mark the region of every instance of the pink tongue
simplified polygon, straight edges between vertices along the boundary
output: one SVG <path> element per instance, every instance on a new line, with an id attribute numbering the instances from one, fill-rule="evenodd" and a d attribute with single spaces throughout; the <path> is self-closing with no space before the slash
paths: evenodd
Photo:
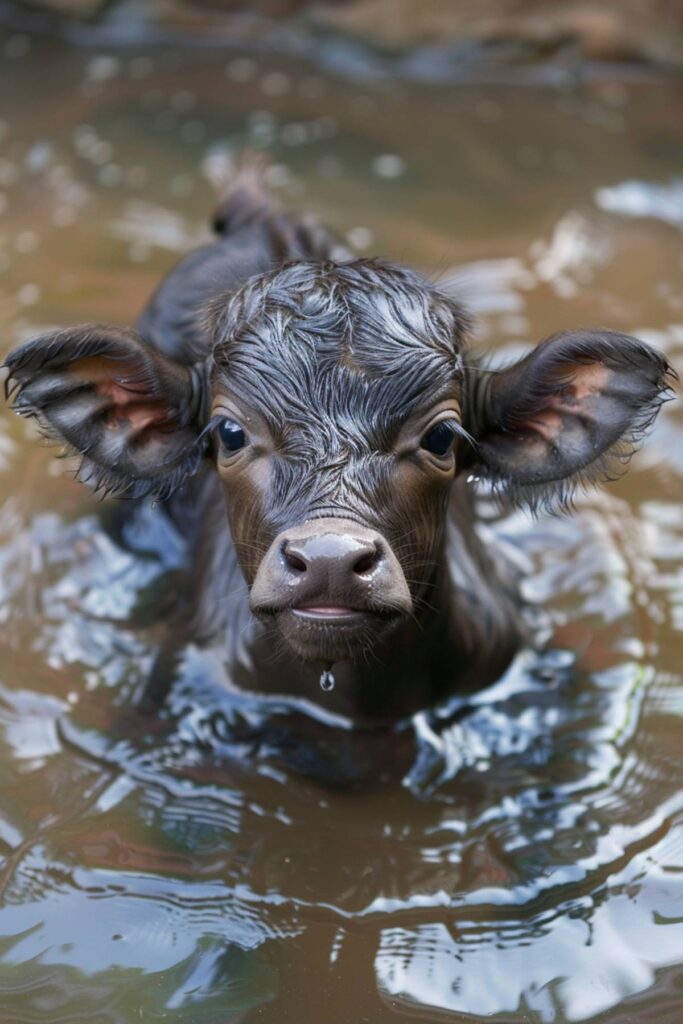
<path id="1" fill-rule="evenodd" d="M 329 606 L 308 606 L 301 609 L 303 611 L 315 614 L 332 616 L 333 615 L 353 614 L 353 609 L 345 607 Z"/>

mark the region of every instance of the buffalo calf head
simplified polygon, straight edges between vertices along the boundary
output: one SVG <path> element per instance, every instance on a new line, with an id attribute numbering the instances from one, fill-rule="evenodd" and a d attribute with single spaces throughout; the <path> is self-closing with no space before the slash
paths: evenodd
<path id="1" fill-rule="evenodd" d="M 7 359 L 10 394 L 19 413 L 37 417 L 43 428 L 82 457 L 81 476 L 99 488 L 122 495 L 166 497 L 209 461 L 222 481 L 230 529 L 256 614 L 272 623 L 300 657 L 325 661 L 356 657 L 419 608 L 439 557 L 452 482 L 460 472 L 487 477 L 497 489 L 534 506 L 568 499 L 577 482 L 591 481 L 627 460 L 666 396 L 670 371 L 662 355 L 633 338 L 610 331 L 573 331 L 552 336 L 506 370 L 482 368 L 465 350 L 469 321 L 461 306 L 410 271 L 372 260 L 344 263 L 295 263 L 250 280 L 234 295 L 215 299 L 206 315 L 207 355 L 205 361 L 187 366 L 165 357 L 131 329 L 88 325 L 47 334 L 18 347 Z"/>

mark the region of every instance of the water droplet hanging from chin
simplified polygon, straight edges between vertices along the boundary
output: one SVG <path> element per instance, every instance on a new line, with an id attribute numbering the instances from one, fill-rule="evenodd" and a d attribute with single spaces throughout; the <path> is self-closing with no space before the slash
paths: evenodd
<path id="1" fill-rule="evenodd" d="M 323 691 L 329 692 L 335 688 L 335 678 L 333 674 L 330 670 L 323 670 L 320 677 L 320 686 Z"/>

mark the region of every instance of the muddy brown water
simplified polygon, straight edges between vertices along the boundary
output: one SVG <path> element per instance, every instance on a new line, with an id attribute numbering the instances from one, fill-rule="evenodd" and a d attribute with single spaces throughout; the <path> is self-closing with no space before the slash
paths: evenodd
<path id="1" fill-rule="evenodd" d="M 497 686 L 404 723 L 399 736 L 374 743 L 384 769 L 362 782 L 335 787 L 287 766 L 289 708 L 227 697 L 214 685 L 204 653 L 189 650 L 177 683 L 156 720 L 142 719 L 132 708 L 159 638 L 159 621 L 184 559 L 183 544 L 158 509 L 146 505 L 115 531 L 110 506 L 97 506 L 13 415 L 0 411 L 0 1021 L 4 1024 L 127 1024 L 135 1022 L 350 1024 L 418 1021 L 674 1023 L 683 1019 L 683 823 L 681 776 L 683 617 L 683 424 L 680 407 L 671 404 L 624 480 L 580 499 L 572 518 L 492 515 L 487 527 L 528 561 L 527 597 L 552 614 L 553 632 L 542 652 L 524 651 Z M 47 325 L 89 320 L 131 322 L 162 273 L 205 233 L 213 186 L 232 150 L 246 144 L 272 153 L 271 183 L 286 202 L 315 211 L 363 251 L 385 253 L 424 268 L 466 297 L 480 318 L 480 343 L 501 359 L 559 328 L 591 323 L 632 331 L 660 346 L 681 366 L 683 351 L 683 193 L 680 90 L 664 79 L 615 71 L 561 87 L 471 84 L 424 87 L 388 80 L 361 83 L 292 61 L 229 55 L 210 48 L 82 49 L 12 33 L 2 36 L 0 316 L 4 347 Z M 366 742 L 325 716 L 316 726 L 319 744 L 354 764 Z"/>

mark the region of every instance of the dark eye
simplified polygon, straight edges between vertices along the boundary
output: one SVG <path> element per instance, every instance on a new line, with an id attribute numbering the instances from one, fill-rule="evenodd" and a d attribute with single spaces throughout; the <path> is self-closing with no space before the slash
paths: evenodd
<path id="1" fill-rule="evenodd" d="M 426 433 L 422 439 L 421 446 L 432 454 L 439 456 L 445 456 L 451 448 L 455 439 L 457 430 L 457 423 L 453 420 L 443 420 L 437 424 Z"/>
<path id="2" fill-rule="evenodd" d="M 223 418 L 218 425 L 218 434 L 222 444 L 228 451 L 235 452 L 242 448 L 246 443 L 246 437 L 243 428 L 236 422 L 227 418 Z"/>

